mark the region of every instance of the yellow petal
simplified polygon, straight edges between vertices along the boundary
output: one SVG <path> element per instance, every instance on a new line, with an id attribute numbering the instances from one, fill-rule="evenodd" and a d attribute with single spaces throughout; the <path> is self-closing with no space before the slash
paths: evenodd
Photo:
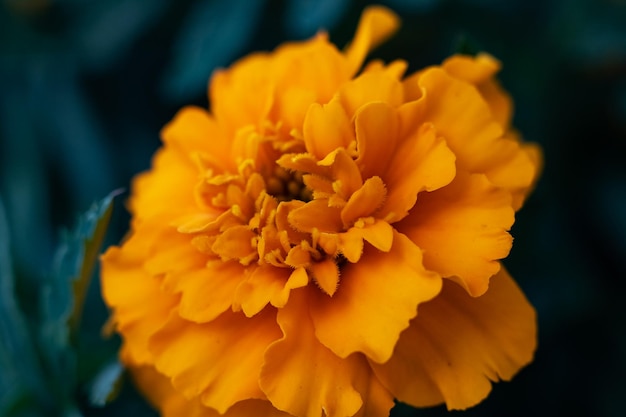
<path id="1" fill-rule="evenodd" d="M 456 284 L 447 281 L 440 295 L 431 301 L 420 305 L 418 316 L 401 336 L 394 354 L 386 364 L 372 364 L 373 369 L 382 382 L 399 400 L 418 407 L 430 406 L 445 402 L 449 409 L 462 409 L 475 405 L 488 395 L 492 381 L 509 380 L 524 366 L 531 362 L 536 346 L 536 312 L 504 268 L 492 280 L 489 290 L 483 296 L 472 298 Z"/>
<path id="2" fill-rule="evenodd" d="M 423 122 L 432 122 L 437 132 L 445 138 L 447 144 L 457 157 L 457 167 L 473 172 L 480 172 L 486 155 L 490 153 L 490 149 L 500 138 L 503 134 L 503 128 L 492 116 L 489 107 L 478 91 L 469 83 L 455 79 L 439 68 L 432 68 L 427 70 L 420 76 L 419 83 L 425 92 L 424 96 L 419 100 L 423 102 L 425 113 L 422 117 Z"/>
<path id="3" fill-rule="evenodd" d="M 235 296 L 235 291 L 245 277 L 244 267 L 235 261 L 225 262 L 216 260 L 207 263 L 205 267 L 182 274 L 178 274 L 175 280 L 171 278 L 171 291 L 181 294 L 179 312 L 182 318 L 199 323 L 211 321 L 231 307 Z"/>
<path id="4" fill-rule="evenodd" d="M 384 71 L 376 71 L 363 74 L 343 86 L 339 91 L 339 98 L 347 115 L 351 119 L 356 113 L 359 108 L 368 103 L 375 102 L 382 102 L 387 104 L 392 107 L 397 107 L 402 103 L 403 97 L 403 92 L 402 85 L 398 78 Z"/>
<path id="5" fill-rule="evenodd" d="M 307 109 L 312 102 L 325 103 L 329 102 L 342 84 L 349 80 L 352 74 L 347 60 L 328 39 L 326 32 L 320 32 L 310 40 L 303 42 L 286 43 L 277 49 L 272 65 L 272 76 L 276 84 L 276 104 L 272 114 L 278 114 L 280 118 L 297 123 L 292 127 L 300 129 Z M 299 103 L 287 100 L 290 90 L 295 89 L 310 92 L 311 101 L 307 103 Z M 288 107 L 295 104 L 293 108 Z"/>
<path id="6" fill-rule="evenodd" d="M 390 164 L 383 176 L 387 189 L 387 198 L 377 217 L 383 218 L 392 223 L 400 220 L 406 216 L 415 203 L 419 192 L 425 191 L 433 191 L 450 183 L 456 174 L 455 157 L 442 138 L 438 138 L 434 127 L 430 124 L 426 123 L 410 135 L 402 140 L 393 156 Z"/>
<path id="7" fill-rule="evenodd" d="M 234 226 L 227 229 L 219 235 L 211 249 L 225 261 L 233 259 L 238 261 L 245 265 L 254 260 L 258 256 L 256 248 L 255 239 L 257 235 L 246 226 Z"/>
<path id="8" fill-rule="evenodd" d="M 362 187 L 351 195 L 346 205 L 341 212 L 341 216 L 344 227 L 348 228 L 358 219 L 364 217 L 372 216 L 377 209 L 383 204 L 386 196 L 386 190 L 385 185 L 380 177 L 375 176 L 366 180 Z"/>
<path id="9" fill-rule="evenodd" d="M 350 143 L 354 140 L 354 133 L 348 116 L 339 102 L 338 98 L 333 98 L 328 104 L 322 105 L 315 103 L 310 106 L 304 120 L 303 133 L 307 151 L 321 161 L 330 153 L 338 148 L 342 147 L 347 148 Z"/>
<path id="10" fill-rule="evenodd" d="M 322 232 L 339 232 L 342 228 L 340 209 L 328 206 L 328 201 L 324 199 L 311 201 L 289 213 L 288 219 L 290 224 L 297 230 L 310 233 L 316 229 Z"/>
<path id="11" fill-rule="evenodd" d="M 168 378 L 156 371 L 153 367 L 145 366 L 129 367 L 134 381 L 144 395 L 153 406 L 159 410 L 162 417 L 257 417 L 290 417 L 289 415 L 274 408 L 269 401 L 261 400 L 246 400 L 236 403 L 223 414 L 203 405 L 198 398 L 188 399 L 174 389 Z"/>
<path id="12" fill-rule="evenodd" d="M 474 57 L 462 55 L 455 55 L 447 59 L 443 62 L 442 66 L 448 73 L 454 77 L 468 82 L 476 86 L 488 104 L 494 117 L 504 128 L 508 128 L 512 114 L 512 101 L 510 97 L 499 85 L 493 76 L 500 70 L 501 65 L 499 61 L 487 54 L 482 53 Z"/>
<path id="13" fill-rule="evenodd" d="M 542 153 L 541 149 L 538 145 L 531 143 L 523 143 L 511 131 L 493 147 L 493 162 L 486 166 L 484 171 L 490 180 L 496 185 L 504 188 L 511 192 L 513 199 L 513 206 L 515 210 L 521 208 L 523 201 L 531 190 L 535 183 L 542 167 Z"/>
<path id="14" fill-rule="evenodd" d="M 290 291 L 295 288 L 299 288 L 307 285 L 308 281 L 308 277 L 306 271 L 302 268 L 294 270 L 283 268 L 279 268 L 272 266 L 262 266 L 256 268 L 245 281 L 240 284 L 236 291 L 233 307 L 237 308 L 240 306 L 246 316 L 251 317 L 258 313 L 269 303 L 276 307 L 283 307 L 288 300 Z"/>
<path id="15" fill-rule="evenodd" d="M 309 290 L 303 289 L 294 291 L 287 305 L 278 311 L 277 319 L 283 332 L 283 337 L 268 347 L 259 382 L 261 388 L 275 407 L 296 416 L 317 417 L 340 417 L 353 416 L 359 409 L 363 402 L 356 386 L 369 376 L 368 364 L 362 356 L 354 355 L 342 360 L 316 340 L 312 323 L 309 317 L 307 298 Z"/>
<path id="16" fill-rule="evenodd" d="M 133 223 L 154 216 L 167 214 L 174 218 L 187 214 L 190 207 L 196 208 L 194 189 L 198 179 L 198 168 L 178 153 L 167 147 L 157 151 L 153 158 L 153 167 L 151 171 L 140 174 L 133 179 L 132 188 L 133 192 L 129 200 L 129 209 L 134 216 Z M 178 204 L 170 204 L 175 200 Z"/>
<path id="17" fill-rule="evenodd" d="M 149 363 L 152 359 L 152 355 L 148 349 L 148 340 L 162 325 L 178 302 L 177 298 L 161 290 L 161 280 L 152 276 L 142 269 L 142 265 L 145 258 L 145 248 L 140 238 L 131 238 L 122 248 L 116 247 L 110 247 L 102 257 L 101 262 L 102 290 L 103 296 L 108 305 L 112 306 L 114 319 L 118 330 L 123 333 L 124 342 L 129 354 L 129 360 L 136 364 Z M 146 298 L 152 302 L 145 302 Z"/>
<path id="18" fill-rule="evenodd" d="M 362 255 L 364 246 L 363 239 L 380 251 L 387 252 L 391 249 L 393 240 L 394 232 L 393 228 L 385 221 L 372 218 L 366 218 L 358 221 L 346 232 L 335 235 L 335 240 L 336 248 L 349 262 L 354 263 L 358 262 Z M 329 252 L 334 254 L 334 251 Z"/>
<path id="19" fill-rule="evenodd" d="M 171 384 L 169 378 L 161 374 L 151 366 L 129 366 L 128 369 L 132 376 L 133 381 L 151 405 L 158 409 L 163 417 L 175 417 L 179 416 L 198 417 L 218 417 L 221 415 L 216 411 L 202 405 L 199 399 L 188 399 L 174 389 Z"/>
<path id="20" fill-rule="evenodd" d="M 154 276 L 161 275 L 165 276 L 167 282 L 171 275 L 177 275 L 189 271 L 203 268 L 207 260 L 206 255 L 198 251 L 192 244 L 193 237 L 187 234 L 178 233 L 174 227 L 163 227 L 163 225 L 157 225 L 152 220 L 143 224 L 137 232 L 138 237 L 144 235 L 144 231 L 150 226 L 159 232 L 151 243 L 148 251 L 144 260 L 144 269 Z"/>
<path id="21" fill-rule="evenodd" d="M 359 168 L 353 159 L 344 148 L 339 148 L 317 164 L 324 166 L 330 166 L 333 179 L 333 190 L 343 199 L 347 199 L 364 184 Z"/>
<path id="22" fill-rule="evenodd" d="M 389 165 L 397 145 L 399 129 L 399 118 L 395 111 L 388 105 L 384 103 L 374 102 L 366 105 L 360 108 L 355 117 L 355 123 L 358 151 L 359 155 L 356 161 L 360 168 L 363 178 L 368 178 L 384 173 Z"/>
<path id="23" fill-rule="evenodd" d="M 400 24 L 398 16 L 390 10 L 381 6 L 369 6 L 363 12 L 354 39 L 348 47 L 346 51 L 346 56 L 350 64 L 351 72 L 356 73 L 361 66 L 367 54 L 373 49 L 393 34 L 398 28 Z"/>
<path id="24" fill-rule="evenodd" d="M 259 126 L 266 118 L 274 102 L 273 95 L 275 84 L 271 78 L 271 63 L 267 54 L 253 54 L 237 62 L 227 70 L 221 70 L 214 72 L 210 82 L 209 92 L 210 96 L 211 110 L 219 124 L 224 128 L 227 137 L 243 126 L 250 125 Z M 249 94 L 252 90 L 255 94 Z"/>
<path id="25" fill-rule="evenodd" d="M 394 400 L 393 396 L 383 385 L 375 375 L 372 375 L 368 380 L 368 385 L 366 394 L 362 394 L 363 401 L 363 405 L 359 411 L 354 417 L 378 417 L 389 416 L 391 408 L 394 406 Z"/>
<path id="26" fill-rule="evenodd" d="M 390 358 L 401 331 L 408 327 L 410 321 L 417 313 L 417 305 L 436 296 L 441 287 L 441 278 L 436 274 L 425 270 L 422 264 L 422 253 L 406 236 L 395 232 L 392 249 L 387 253 L 371 248 L 366 248 L 364 254 L 358 263 L 343 265 L 341 284 L 332 299 L 322 295 L 315 298 L 311 311 L 317 338 L 340 357 L 346 357 L 355 352 L 362 352 L 376 362 L 384 362 Z"/>
<path id="27" fill-rule="evenodd" d="M 427 269 L 435 271 L 445 277 L 449 277 L 457 281 L 473 296 L 481 295 L 487 290 L 490 277 L 501 269 L 498 260 L 507 256 L 512 244 L 512 239 L 508 232 L 514 220 L 514 212 L 511 206 L 510 194 L 493 186 L 483 175 L 459 173 L 450 185 L 430 193 L 422 193 L 410 214 L 401 222 L 396 224 L 396 228 L 404 233 L 424 251 L 424 264 Z"/>
<path id="28" fill-rule="evenodd" d="M 322 261 L 312 263 L 310 268 L 313 278 L 323 292 L 332 297 L 335 293 L 339 284 L 339 272 L 337 264 L 333 258 L 328 258 Z"/>
<path id="29" fill-rule="evenodd" d="M 180 110 L 172 120 L 161 131 L 162 140 L 168 146 L 179 152 L 182 156 L 189 158 L 196 153 L 202 153 L 207 161 L 223 170 L 233 169 L 230 147 L 230 143 L 223 135 L 219 126 L 207 110 L 192 106 L 188 106 Z"/>
<path id="30" fill-rule="evenodd" d="M 218 412 L 223 413 L 238 401 L 249 399 L 266 399 L 258 386 L 258 377 L 263 361 L 263 355 L 268 345 L 280 337 L 280 331 L 276 323 L 275 312 L 268 309 L 249 319 L 240 313 L 226 312 L 210 323 L 199 324 L 185 321 L 174 313 L 163 327 L 150 341 L 150 348 L 154 355 L 157 370 L 171 378 L 173 386 L 186 397 L 199 396 L 203 404 L 215 408 Z"/>

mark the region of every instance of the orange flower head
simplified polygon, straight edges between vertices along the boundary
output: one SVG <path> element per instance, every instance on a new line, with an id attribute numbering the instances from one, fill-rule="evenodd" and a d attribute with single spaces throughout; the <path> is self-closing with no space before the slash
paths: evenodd
<path id="1" fill-rule="evenodd" d="M 154 157 L 152 169 L 135 179 L 129 205 L 133 216 L 131 233 L 121 246 L 110 248 L 103 257 L 102 290 L 123 341 L 121 356 L 139 387 L 164 416 L 208 416 L 387 417 L 395 399 L 419 407 L 445 403 L 449 409 L 463 409 L 482 401 L 491 389 L 491 381 L 506 380 L 531 361 L 536 343 L 535 312 L 499 261 L 508 255 L 513 240 L 508 231 L 537 177 L 541 151 L 534 145 L 523 142 L 510 125 L 512 102 L 494 78 L 500 64 L 489 55 L 451 57 L 443 63 L 406 76 L 404 61 L 363 63 L 368 51 L 396 31 L 398 17 L 383 7 L 370 7 L 364 12 L 354 39 L 342 53 L 322 33 L 305 42 L 285 44 L 271 53 L 256 53 L 213 75 L 209 91 L 211 110 L 187 106 L 162 131 L 163 146 Z"/>

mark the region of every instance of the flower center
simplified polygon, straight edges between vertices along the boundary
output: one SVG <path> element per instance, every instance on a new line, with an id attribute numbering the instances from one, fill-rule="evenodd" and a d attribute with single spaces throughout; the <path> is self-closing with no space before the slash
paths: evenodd
<path id="1" fill-rule="evenodd" d="M 302 174 L 298 172 L 290 172 L 279 166 L 276 166 L 270 177 L 266 178 L 266 189 L 267 193 L 276 198 L 278 202 L 296 200 L 307 202 L 312 199 L 312 192 L 304 184 Z"/>

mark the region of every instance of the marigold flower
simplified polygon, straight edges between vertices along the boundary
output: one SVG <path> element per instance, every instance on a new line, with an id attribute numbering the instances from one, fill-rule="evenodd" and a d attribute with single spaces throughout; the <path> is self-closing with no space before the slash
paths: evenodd
<path id="1" fill-rule="evenodd" d="M 388 415 L 395 399 L 419 407 L 445 403 L 449 409 L 464 409 L 485 399 L 493 381 L 507 380 L 532 359 L 536 343 L 535 312 L 499 261 L 509 254 L 514 217 L 536 180 L 541 155 L 537 147 L 523 142 L 510 126 L 512 102 L 493 78 L 500 64 L 489 55 L 459 56 L 405 77 L 406 62 L 371 62 L 361 70 L 366 54 L 396 30 L 399 19 L 386 8 L 372 7 L 365 10 L 353 42 L 341 53 L 322 32 L 309 41 L 285 44 L 273 52 L 254 54 L 213 75 L 209 90 L 211 110 L 187 106 L 162 130 L 163 147 L 155 154 L 152 170 L 135 178 L 131 197 L 132 231 L 122 246 L 110 248 L 103 257 L 102 290 L 123 341 L 121 356 L 142 391 L 165 416 L 217 416 L 378 417 Z"/>

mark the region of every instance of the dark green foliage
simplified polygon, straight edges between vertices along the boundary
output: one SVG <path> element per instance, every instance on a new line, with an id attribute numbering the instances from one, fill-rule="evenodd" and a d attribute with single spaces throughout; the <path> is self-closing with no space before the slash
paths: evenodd
<path id="1" fill-rule="evenodd" d="M 77 337 L 84 300 L 111 215 L 113 198 L 120 192 L 114 192 L 92 207 L 80 217 L 74 230 L 65 233 L 56 254 L 52 272 L 41 283 L 38 294 L 39 302 L 38 319 L 29 326 L 17 303 L 8 239 L 9 233 L 3 207 L 0 201 L 0 336 L 0 363 L 3 371 L 0 375 L 0 415 L 8 417 L 39 415 L 79 416 L 79 395 L 82 389 L 79 385 L 77 365 Z M 96 406 L 103 406 L 110 397 L 122 372 L 121 367 L 113 357 L 94 378 L 89 388 L 88 399 Z"/>

